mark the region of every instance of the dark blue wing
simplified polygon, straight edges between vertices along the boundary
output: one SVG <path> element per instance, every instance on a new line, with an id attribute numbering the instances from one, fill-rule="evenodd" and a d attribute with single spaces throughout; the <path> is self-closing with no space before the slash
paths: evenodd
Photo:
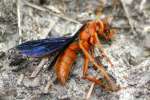
<path id="1" fill-rule="evenodd" d="M 29 41 L 21 44 L 16 47 L 22 54 L 27 56 L 34 57 L 42 57 L 46 55 L 51 54 L 59 50 L 69 43 L 72 39 L 72 37 L 61 37 L 57 38 L 52 38 L 37 40 Z"/>

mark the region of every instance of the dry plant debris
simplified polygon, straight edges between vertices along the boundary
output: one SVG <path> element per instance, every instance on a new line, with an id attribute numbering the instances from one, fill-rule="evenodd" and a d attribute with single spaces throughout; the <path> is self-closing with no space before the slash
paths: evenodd
<path id="1" fill-rule="evenodd" d="M 150 5 L 149 0 L 43 0 L 46 2 L 41 2 L 42 0 L 1 0 L 0 3 L 0 100 L 12 100 L 16 99 L 33 100 L 33 99 L 40 100 L 44 100 L 69 99 L 73 100 L 80 99 L 84 99 L 91 85 L 91 83 L 85 80 L 81 80 L 77 77 L 81 77 L 82 74 L 81 69 L 82 71 L 83 60 L 82 55 L 78 55 L 77 63 L 74 64 L 74 68 L 71 77 L 66 86 L 62 87 L 56 80 L 56 76 L 52 67 L 49 72 L 46 67 L 43 67 L 33 80 L 30 77 L 35 68 L 40 63 L 41 59 L 29 58 L 31 59 L 24 59 L 19 60 L 20 56 L 17 56 L 18 60 L 18 65 L 11 66 L 9 65 L 12 59 L 16 58 L 15 56 L 18 52 L 14 49 L 10 49 L 17 45 L 28 40 L 62 36 L 69 33 L 73 33 L 80 28 L 81 24 L 88 20 L 96 19 L 96 11 L 97 7 L 103 13 L 98 13 L 101 17 L 110 16 L 114 16 L 111 25 L 117 29 L 117 33 L 111 45 L 104 44 L 104 48 L 105 48 L 114 65 L 114 68 L 108 67 L 107 69 L 108 73 L 109 73 L 115 78 L 117 83 L 122 87 L 126 87 L 126 88 L 114 93 L 108 93 L 104 91 L 98 86 L 94 87 L 92 93 L 90 97 L 91 100 L 110 100 L 110 98 L 113 100 L 149 100 L 150 96 L 150 82 L 149 78 L 150 68 L 150 45 L 149 41 L 150 35 L 149 36 L 150 30 L 150 9 L 149 11 Z M 89 73 L 95 75 L 96 72 L 91 68 L 89 69 Z M 102 61 L 103 65 L 108 66 L 105 62 Z M 50 64 L 47 62 L 47 66 Z"/>

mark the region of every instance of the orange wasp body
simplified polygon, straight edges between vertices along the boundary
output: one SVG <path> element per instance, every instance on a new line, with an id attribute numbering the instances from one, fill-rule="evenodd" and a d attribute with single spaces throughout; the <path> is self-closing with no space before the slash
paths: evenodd
<path id="1" fill-rule="evenodd" d="M 50 38 L 38 40 L 29 41 L 24 43 L 17 46 L 17 49 L 24 55 L 32 57 L 43 57 L 51 54 L 57 51 L 61 51 L 63 50 L 56 58 L 55 69 L 57 77 L 57 79 L 62 83 L 60 84 L 65 84 L 68 78 L 72 68 L 72 66 L 76 59 L 79 52 L 83 52 L 84 56 L 83 74 L 83 78 L 93 82 L 102 86 L 103 87 L 105 87 L 105 89 L 114 91 L 118 89 L 117 87 L 108 74 L 105 70 L 105 68 L 100 64 L 96 63 L 95 59 L 94 58 L 94 47 L 97 47 L 100 51 L 103 57 L 105 57 L 111 66 L 113 66 L 111 62 L 108 57 L 107 57 L 99 40 L 98 36 L 99 36 L 107 41 L 111 39 L 114 33 L 113 30 L 111 30 L 106 20 L 93 20 L 95 21 L 91 21 L 87 22 L 80 30 L 77 35 L 76 33 L 73 37 L 66 37 Z M 94 66 L 97 69 L 101 72 L 108 84 L 106 86 L 103 81 L 94 77 L 89 76 L 88 73 L 88 65 L 90 61 Z M 73 42 L 73 41 L 76 37 L 77 36 L 78 36 L 78 40 Z M 64 51 L 64 49 L 67 45 L 67 47 Z M 111 87 L 110 88 L 110 89 L 107 88 Z"/>
<path id="2" fill-rule="evenodd" d="M 113 91 L 118 90 L 118 86 L 115 84 L 107 73 L 102 65 L 96 63 L 93 57 L 89 52 L 94 46 L 98 47 L 101 51 L 104 57 L 106 57 L 108 62 L 109 62 L 111 66 L 113 66 L 111 62 L 108 57 L 107 57 L 99 40 L 98 37 L 99 36 L 103 38 L 107 41 L 111 39 L 114 33 L 109 27 L 105 20 L 94 20 L 94 21 L 90 21 L 86 23 L 81 31 L 80 30 L 79 36 L 79 40 L 76 41 L 72 43 L 67 47 L 65 51 L 60 54 L 56 62 L 55 67 L 56 72 L 57 76 L 57 79 L 62 83 L 60 84 L 65 84 L 68 78 L 72 68 L 72 64 L 75 62 L 77 55 L 78 52 L 81 51 L 83 52 L 84 56 L 83 74 L 83 78 L 96 83 L 102 86 L 104 85 L 102 81 L 97 79 L 93 77 L 90 77 L 87 72 L 88 72 L 88 65 L 89 61 L 101 72 L 104 77 L 108 82 L 111 88 L 109 89 Z M 106 87 L 104 88 L 109 88 L 107 87 Z"/>

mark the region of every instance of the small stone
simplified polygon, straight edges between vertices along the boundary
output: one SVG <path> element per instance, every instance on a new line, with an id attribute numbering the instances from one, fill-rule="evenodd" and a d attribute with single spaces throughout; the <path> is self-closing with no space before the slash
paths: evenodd
<path id="1" fill-rule="evenodd" d="M 5 52 L 0 51 L 0 58 L 4 57 L 5 56 Z"/>
<path id="2" fill-rule="evenodd" d="M 58 99 L 61 100 L 69 100 L 71 99 L 67 96 L 69 95 L 65 95 L 61 96 L 58 96 Z"/>
<path id="3" fill-rule="evenodd" d="M 9 96 L 13 96 L 11 95 L 16 96 L 17 94 L 17 92 L 15 88 L 11 88 L 7 90 L 6 91 L 6 95 Z"/>
<path id="4" fill-rule="evenodd" d="M 23 82 L 26 87 L 38 87 L 40 84 L 40 79 L 38 77 L 36 78 L 32 80 L 33 79 L 26 79 L 28 78 L 24 79 L 24 81 Z"/>
<path id="5" fill-rule="evenodd" d="M 147 35 L 144 40 L 144 44 L 143 42 L 145 48 L 148 49 L 150 49 L 150 43 L 149 38 L 150 40 L 150 35 Z"/>
<path id="6" fill-rule="evenodd" d="M 133 66 L 137 65 L 137 62 L 135 58 L 134 57 L 130 57 L 129 60 L 129 64 L 131 65 L 135 65 Z"/>
<path id="7" fill-rule="evenodd" d="M 3 66 L 3 65 L 0 61 L 0 70 Z"/>

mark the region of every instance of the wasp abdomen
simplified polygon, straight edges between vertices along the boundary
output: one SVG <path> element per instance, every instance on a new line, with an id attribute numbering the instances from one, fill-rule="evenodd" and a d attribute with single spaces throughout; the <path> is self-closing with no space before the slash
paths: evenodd
<path id="1" fill-rule="evenodd" d="M 70 44 L 68 48 L 59 56 L 56 62 L 55 67 L 57 78 L 61 83 L 63 85 L 64 85 L 69 76 L 70 72 L 71 72 L 72 66 L 75 60 L 76 60 L 77 54 L 76 54 L 79 50 L 78 44 L 75 42 L 71 44 Z"/>

